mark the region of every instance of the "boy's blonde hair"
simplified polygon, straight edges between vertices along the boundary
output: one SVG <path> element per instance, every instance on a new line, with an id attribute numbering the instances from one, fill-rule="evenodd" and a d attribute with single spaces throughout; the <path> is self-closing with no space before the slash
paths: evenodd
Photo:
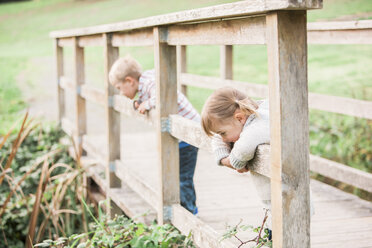
<path id="1" fill-rule="evenodd" d="M 207 100 L 203 108 L 201 117 L 202 121 L 202 126 L 204 131 L 208 136 L 212 136 L 215 131 L 214 129 L 216 123 L 222 123 L 227 121 L 234 116 L 235 111 L 239 109 L 248 116 L 252 114 L 257 114 L 256 109 L 258 108 L 258 104 L 253 100 L 248 97 L 242 92 L 230 87 L 222 87 L 224 88 L 217 89 Z"/>
<path id="2" fill-rule="evenodd" d="M 109 80 L 112 85 L 122 82 L 125 82 L 125 78 L 128 76 L 132 77 L 138 80 L 141 75 L 142 71 L 141 65 L 134 59 L 129 55 L 125 56 L 125 57 L 117 59 L 112 66 L 109 73 Z"/>

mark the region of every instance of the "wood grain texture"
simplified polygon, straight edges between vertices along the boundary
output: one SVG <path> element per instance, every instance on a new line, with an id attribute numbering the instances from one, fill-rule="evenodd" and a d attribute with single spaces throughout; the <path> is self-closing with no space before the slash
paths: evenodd
<path id="1" fill-rule="evenodd" d="M 187 95 L 187 86 L 181 84 L 181 80 L 180 77 L 181 73 L 186 73 L 187 69 L 187 56 L 186 49 L 187 47 L 183 45 L 179 45 L 176 47 L 177 53 L 177 84 L 178 90 L 184 94 L 186 97 Z"/>
<path id="2" fill-rule="evenodd" d="M 220 19 L 262 14 L 275 10 L 296 9 L 305 9 L 322 8 L 322 0 L 250 0 L 248 1 L 241 1 L 209 7 L 178 12 L 173 13 L 129 21 L 83 28 L 57 31 L 50 32 L 50 37 L 68 37 L 79 36 L 122 31 L 144 28 L 180 23 L 197 22 Z"/>
<path id="3" fill-rule="evenodd" d="M 58 113 L 58 120 L 60 125 L 63 119 L 65 115 L 65 94 L 64 90 L 61 85 L 61 77 L 62 77 L 64 73 L 63 54 L 63 49 L 62 47 L 58 45 L 58 39 L 55 39 L 54 44 L 56 69 L 57 89 L 57 96 L 56 101 L 57 99 Z"/>
<path id="4" fill-rule="evenodd" d="M 125 32 L 118 33 L 114 33 L 112 39 L 112 45 L 116 47 L 124 46 L 128 47 L 137 46 L 153 46 L 153 33 L 152 28 L 145 28 L 145 29 L 129 31 Z"/>
<path id="5" fill-rule="evenodd" d="M 223 45 L 246 44 L 265 44 L 266 37 L 265 28 L 265 17 L 261 16 L 257 17 L 253 17 L 234 20 L 219 21 L 182 25 L 176 25 L 170 26 L 166 39 L 167 42 L 172 45 Z"/>
<path id="6" fill-rule="evenodd" d="M 159 223 L 168 222 L 170 217 L 164 213 L 163 208 L 168 208 L 173 204 L 179 203 L 180 199 L 179 192 L 179 156 L 178 141 L 167 132 L 162 132 L 162 120 L 167 119 L 170 114 L 176 114 L 178 109 L 177 98 L 177 87 L 176 46 L 170 46 L 162 42 L 162 37 L 166 34 L 167 30 L 164 28 L 160 28 L 154 27 L 154 57 L 156 76 L 156 127 L 158 147 L 158 166 L 160 182 L 161 196 L 160 204 L 158 214 L 158 219 Z"/>
<path id="7" fill-rule="evenodd" d="M 228 79 L 232 80 L 233 78 L 233 46 L 231 45 L 223 45 L 221 46 L 220 47 L 220 77 L 223 79 Z"/>
<path id="8" fill-rule="evenodd" d="M 85 99 L 90 101 L 104 106 L 106 102 L 106 96 L 104 90 L 102 90 L 92 86 L 86 84 L 81 87 L 81 96 Z"/>
<path id="9" fill-rule="evenodd" d="M 269 80 L 270 118 L 271 148 L 270 152 L 271 174 L 271 196 L 273 219 L 273 243 L 275 248 L 282 247 L 310 247 L 310 220 L 309 187 L 309 155 L 308 126 L 308 111 L 307 64 L 306 21 L 306 11 L 280 11 L 267 15 L 267 40 Z M 283 187 L 283 175 L 289 175 L 288 187 Z"/>
<path id="10" fill-rule="evenodd" d="M 87 130 L 86 103 L 84 97 L 83 99 L 79 93 L 80 88 L 85 82 L 85 69 L 84 48 L 79 47 L 78 42 L 78 38 L 75 37 L 73 40 L 74 41 L 73 52 L 73 80 L 74 90 L 73 94 L 74 98 L 75 116 L 75 129 L 78 139 L 74 141 L 77 146 L 77 150 L 79 151 L 79 154 L 82 154 L 81 139 L 82 136 L 85 135 Z"/>
<path id="11" fill-rule="evenodd" d="M 118 48 L 112 46 L 112 34 L 103 34 L 104 48 L 104 54 L 103 52 L 104 60 L 104 77 L 105 99 L 105 107 L 104 105 L 105 113 L 106 135 L 106 149 L 107 154 L 105 162 L 106 180 L 108 191 L 107 197 L 110 199 L 111 191 L 112 188 L 121 188 L 121 180 L 116 176 L 115 171 L 115 161 L 120 158 L 120 134 L 120 113 L 114 110 L 110 103 L 115 92 L 115 88 L 110 84 L 109 79 L 109 72 L 113 64 L 119 56 L 119 52 Z M 113 218 L 115 213 L 119 212 L 118 204 L 112 204 L 110 200 L 110 206 L 112 206 L 108 208 L 108 214 Z"/>

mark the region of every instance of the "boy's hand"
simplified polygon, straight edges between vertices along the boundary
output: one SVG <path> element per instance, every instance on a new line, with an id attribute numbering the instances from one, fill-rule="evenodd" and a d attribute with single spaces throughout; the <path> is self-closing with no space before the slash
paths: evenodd
<path id="1" fill-rule="evenodd" d="M 138 104 L 138 102 L 134 103 L 137 104 L 138 106 L 135 105 L 136 108 L 137 106 L 137 111 L 138 109 L 139 113 L 144 114 L 145 114 L 145 113 L 147 110 L 146 105 L 147 101 L 145 101 L 138 105 Z"/>

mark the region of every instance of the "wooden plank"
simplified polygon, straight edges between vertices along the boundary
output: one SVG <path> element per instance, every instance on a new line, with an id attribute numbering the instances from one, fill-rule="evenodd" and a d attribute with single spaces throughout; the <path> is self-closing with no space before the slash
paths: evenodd
<path id="1" fill-rule="evenodd" d="M 359 20 L 355 21 L 338 21 L 318 22 L 308 23 L 306 28 L 310 31 L 321 31 L 340 30 L 344 30 L 365 29 L 372 29 L 372 20 Z"/>
<path id="2" fill-rule="evenodd" d="M 308 31 L 308 38 L 309 44 L 372 44 L 372 29 L 365 30 L 361 29 L 355 30 L 343 30 L 321 31 Z"/>
<path id="3" fill-rule="evenodd" d="M 324 95 L 315 93 L 309 93 L 309 104 L 310 108 L 336 113 L 343 114 L 360 118 L 363 118 L 372 120 L 372 101 L 367 101 L 361 100 L 342 97 Z"/>
<path id="4" fill-rule="evenodd" d="M 115 88 L 109 82 L 109 72 L 112 65 L 119 56 L 119 52 L 118 48 L 112 46 L 111 40 L 112 36 L 109 34 L 103 34 L 104 46 L 104 71 L 105 79 L 104 77 L 105 97 L 105 111 L 106 133 L 106 137 L 107 141 L 106 146 L 107 156 L 105 165 L 106 167 L 106 176 L 109 189 L 110 188 L 115 188 L 120 187 L 121 183 L 120 179 L 115 175 L 115 161 L 120 158 L 120 113 L 114 110 L 112 106 L 110 106 L 110 102 L 115 93 Z"/>
<path id="5" fill-rule="evenodd" d="M 64 73 L 63 56 L 63 48 L 58 44 L 59 40 L 60 39 L 55 39 L 54 44 L 56 63 L 56 68 L 57 88 L 57 92 L 58 120 L 60 125 L 62 123 L 61 122 L 65 115 L 65 94 L 64 90 L 61 85 L 61 77 L 62 77 Z"/>
<path id="6" fill-rule="evenodd" d="M 135 118 L 146 122 L 152 126 L 155 122 L 156 115 L 155 111 L 149 111 L 144 114 L 140 114 L 137 110 L 134 109 L 133 104 L 133 100 L 130 99 L 124 96 L 118 95 L 114 95 L 113 98 L 113 108 L 117 111 L 127 116 Z"/>
<path id="7" fill-rule="evenodd" d="M 220 48 L 220 77 L 223 79 L 228 79 L 232 80 L 233 78 L 233 46 L 229 45 L 222 45 Z"/>
<path id="8" fill-rule="evenodd" d="M 330 178 L 343 182 L 370 192 L 372 192 L 372 174 L 350 167 L 330 160 L 322 158 L 317 156 L 311 155 L 310 157 L 311 161 L 310 168 L 313 171 Z"/>
<path id="9" fill-rule="evenodd" d="M 176 48 L 177 52 L 177 84 L 178 90 L 182 92 L 186 97 L 187 95 L 187 86 L 182 84 L 181 83 L 181 77 L 180 79 L 181 73 L 185 73 L 187 70 L 187 59 L 186 46 L 180 45 L 179 44 Z"/>
<path id="10" fill-rule="evenodd" d="M 68 47 L 66 46 L 73 47 L 74 43 L 74 41 L 73 37 L 68 37 L 66 38 L 58 38 L 58 46 L 63 47 Z"/>
<path id="11" fill-rule="evenodd" d="M 241 1 L 209 7 L 178 12 L 135 20 L 110 24 L 68 30 L 54 31 L 50 33 L 50 37 L 68 37 L 79 36 L 122 31 L 156 26 L 173 24 L 178 23 L 195 22 L 219 19 L 261 14 L 275 10 L 296 9 L 311 9 L 322 8 L 322 0 L 305 0 L 301 1 L 285 0 L 251 0 L 249 1 Z"/>
<path id="12" fill-rule="evenodd" d="M 156 209 L 159 204 L 159 200 L 160 198 L 158 192 L 157 192 L 146 182 L 142 179 L 133 171 L 122 161 L 116 161 L 116 166 L 117 170 L 116 173 L 117 177 L 121 179 L 124 182 L 145 201 L 151 206 L 152 206 Z"/>
<path id="13" fill-rule="evenodd" d="M 196 24 L 178 25 L 169 26 L 169 32 L 166 37 L 166 41 L 171 45 L 224 45 L 247 44 L 265 44 L 266 37 L 265 26 L 265 16 L 259 16 L 257 17 L 253 17 L 242 19 L 200 23 Z"/>
<path id="14" fill-rule="evenodd" d="M 81 156 L 82 154 L 81 137 L 86 134 L 87 130 L 86 121 L 87 120 L 86 113 L 86 104 L 85 99 L 80 96 L 79 91 L 81 87 L 85 82 L 85 73 L 84 66 L 85 68 L 84 55 L 84 48 L 79 47 L 78 42 L 78 38 L 74 37 L 73 42 L 74 40 L 73 51 L 73 66 L 74 70 L 73 79 L 73 84 L 75 89 L 73 94 L 74 98 L 75 116 L 75 128 L 76 134 L 78 138 L 75 142 L 78 151 Z"/>
<path id="15" fill-rule="evenodd" d="M 81 96 L 87 100 L 97 103 L 101 105 L 105 105 L 106 101 L 106 99 L 105 92 L 102 90 L 86 84 L 81 87 Z"/>
<path id="16" fill-rule="evenodd" d="M 167 124 L 166 121 L 169 114 L 176 114 L 178 109 L 177 100 L 177 79 L 176 56 L 176 47 L 167 45 L 166 43 L 161 42 L 161 37 L 167 33 L 167 29 L 154 27 L 154 56 L 156 76 L 156 112 L 157 116 L 156 121 L 156 128 L 158 147 L 158 167 L 160 179 L 160 206 L 158 206 L 158 223 L 169 222 L 171 217 L 169 213 L 173 204 L 179 203 L 180 199 L 179 190 L 179 156 L 178 141 L 167 132 L 163 131 Z"/>
<path id="17" fill-rule="evenodd" d="M 311 108 L 330 112 L 343 114 L 368 119 L 372 119 L 372 105 L 372 101 L 367 101 L 342 97 L 325 95 L 314 93 L 309 93 L 309 107 Z M 230 86 L 242 91 L 246 92 L 246 94 L 252 97 L 263 98 L 268 98 L 268 89 L 267 85 L 256 84 L 232 80 L 226 80 L 216 77 L 202 76 L 191 74 L 183 73 L 180 75 L 181 83 L 185 85 L 211 89 L 217 89 L 226 86 Z"/>
<path id="18" fill-rule="evenodd" d="M 74 93 L 76 93 L 76 86 L 75 86 L 73 81 L 69 78 L 65 76 L 61 76 L 59 82 L 60 80 L 60 87 L 65 90 L 68 90 Z"/>
<path id="19" fill-rule="evenodd" d="M 153 44 L 153 33 L 152 28 L 147 28 L 140 30 L 136 30 L 120 33 L 114 33 L 112 37 L 112 44 L 114 47 L 127 46 L 125 47 L 136 46 L 152 46 Z"/>
<path id="20" fill-rule="evenodd" d="M 104 41 L 102 37 L 102 35 L 98 34 L 96 35 L 85 36 L 79 37 L 79 46 L 83 47 L 94 46 L 102 46 L 104 45 Z"/>
<path id="21" fill-rule="evenodd" d="M 209 247 L 218 248 L 237 247 L 231 242 L 227 240 L 220 242 L 218 241 L 222 236 L 207 224 L 189 212 L 184 208 L 178 204 L 172 206 L 173 211 L 172 218 L 172 224 L 178 229 L 185 235 L 189 235 L 189 233 L 192 233 L 193 241 L 200 247 Z"/>
<path id="22" fill-rule="evenodd" d="M 72 137 L 76 131 L 74 130 L 74 126 L 72 121 L 65 117 L 61 119 L 61 125 L 62 129 L 68 136 Z"/>
<path id="23" fill-rule="evenodd" d="M 308 118 L 307 59 L 306 26 L 306 11 L 282 11 L 268 14 L 266 19 L 267 29 L 267 38 L 269 81 L 270 119 L 271 148 L 270 152 L 271 174 L 271 200 L 272 206 L 273 240 L 274 248 L 283 247 L 310 247 L 309 163 Z M 287 174 L 290 180 L 288 186 L 284 187 L 282 174 Z"/>
<path id="24" fill-rule="evenodd" d="M 82 143 L 83 149 L 90 155 L 88 156 L 93 158 L 101 164 L 104 164 L 107 156 L 107 152 L 103 151 L 97 144 L 95 139 L 94 141 L 92 137 L 88 135 L 84 135 L 82 139 Z"/>

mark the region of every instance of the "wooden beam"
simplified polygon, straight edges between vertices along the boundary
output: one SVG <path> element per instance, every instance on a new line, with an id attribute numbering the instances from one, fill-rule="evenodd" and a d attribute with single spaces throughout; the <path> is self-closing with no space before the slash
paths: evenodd
<path id="1" fill-rule="evenodd" d="M 86 84 L 81 87 L 81 96 L 87 100 L 91 101 L 92 102 L 97 103 L 101 105 L 105 105 L 106 101 L 106 98 L 104 90 L 102 90 Z"/>
<path id="2" fill-rule="evenodd" d="M 83 47 L 94 46 L 102 46 L 104 45 L 104 41 L 101 34 L 99 34 L 95 35 L 83 36 L 79 38 L 79 46 Z"/>
<path id="3" fill-rule="evenodd" d="M 132 117 L 138 120 L 142 120 L 151 125 L 154 125 L 156 116 L 156 112 L 154 111 L 149 111 L 144 114 L 140 114 L 137 110 L 134 109 L 133 104 L 133 100 L 130 99 L 124 96 L 118 95 L 114 95 L 113 99 L 113 108 L 117 111 L 127 116 Z"/>
<path id="4" fill-rule="evenodd" d="M 120 158 L 120 113 L 114 110 L 110 103 L 113 100 L 111 100 L 115 93 L 115 89 L 109 82 L 108 75 L 112 65 L 118 57 L 119 53 L 118 48 L 112 46 L 111 39 L 112 38 L 110 34 L 103 34 L 104 45 L 104 72 L 105 78 L 104 80 L 105 92 L 106 128 L 107 145 L 106 149 L 107 153 L 106 170 L 106 179 L 107 177 L 109 187 L 120 187 L 120 180 L 116 177 L 115 172 L 115 161 Z"/>
<path id="5" fill-rule="evenodd" d="M 104 46 L 104 77 L 105 94 L 106 98 L 105 105 L 106 137 L 106 147 L 107 155 L 105 163 L 106 171 L 106 181 L 108 189 L 108 196 L 110 196 L 110 192 L 111 188 L 121 188 L 121 183 L 120 179 L 116 176 L 115 172 L 116 168 L 115 163 L 116 160 L 120 159 L 120 113 L 114 110 L 112 106 L 113 97 L 115 93 L 115 87 L 109 83 L 109 72 L 113 64 L 119 56 L 119 52 L 118 48 L 112 46 L 112 34 L 103 34 Z M 108 214 L 112 217 L 114 217 L 115 212 L 119 212 L 118 211 L 115 204 L 111 204 L 110 200 L 110 204 L 113 208 L 109 210 Z"/>
<path id="6" fill-rule="evenodd" d="M 127 32 L 118 33 L 114 33 L 112 39 L 112 45 L 116 47 L 124 46 L 128 47 L 133 46 L 152 46 L 153 44 L 153 33 L 152 28 L 145 28 L 145 29 L 129 31 Z"/>
<path id="7" fill-rule="evenodd" d="M 55 39 L 54 46 L 55 50 L 56 66 L 57 89 L 57 93 L 58 119 L 60 125 L 62 123 L 61 122 L 65 115 L 65 94 L 64 90 L 61 85 L 61 77 L 62 77 L 64 73 L 63 54 L 63 49 L 62 47 L 58 45 L 58 39 Z"/>
<path id="8" fill-rule="evenodd" d="M 246 44 L 265 44 L 266 37 L 265 28 L 265 17 L 260 16 L 258 17 L 253 17 L 242 19 L 203 23 L 183 25 L 174 25 L 169 27 L 169 32 L 166 38 L 167 44 L 176 45 L 223 45 Z"/>
<path id="9" fill-rule="evenodd" d="M 50 32 L 50 37 L 68 37 L 89 35 L 103 33 L 108 33 L 152 27 L 179 23 L 198 22 L 212 20 L 216 20 L 267 13 L 274 10 L 297 9 L 313 9 L 322 8 L 322 0 L 303 0 L 299 1 L 287 0 L 252 0 L 248 1 L 241 1 L 209 7 L 184 11 L 163 15 L 156 16 L 140 19 L 124 22 L 82 28 Z"/>
<path id="10" fill-rule="evenodd" d="M 74 37 L 67 37 L 65 38 L 58 38 L 58 46 L 63 47 L 73 47 L 74 43 Z"/>
<path id="11" fill-rule="evenodd" d="M 61 125 L 62 129 L 68 136 L 73 137 L 76 132 L 75 128 L 74 127 L 74 123 L 70 120 L 67 118 L 65 117 L 61 119 Z"/>
<path id="12" fill-rule="evenodd" d="M 178 140 L 171 136 L 166 130 L 168 116 L 171 114 L 176 114 L 178 109 L 177 100 L 177 79 L 176 56 L 176 47 L 167 44 L 162 42 L 162 38 L 167 32 L 166 28 L 162 28 L 154 27 L 154 48 L 156 79 L 156 127 L 158 147 L 158 164 L 160 183 L 160 204 L 158 207 L 158 222 L 161 224 L 170 221 L 171 204 L 179 203 L 180 199 L 179 190 L 180 190 L 179 181 L 179 155 Z"/>
<path id="13" fill-rule="evenodd" d="M 178 90 L 184 94 L 186 97 L 187 95 L 187 86 L 182 84 L 181 83 L 181 79 L 180 77 L 181 73 L 185 73 L 187 70 L 187 59 L 186 46 L 180 45 L 178 45 L 176 49 L 177 49 L 177 82 Z"/>
<path id="14" fill-rule="evenodd" d="M 309 93 L 309 108 L 315 109 L 357 117 L 359 118 L 372 119 L 372 105 L 372 101 L 367 101 L 342 97 L 333 96 L 314 93 Z M 245 92 L 251 97 L 264 98 L 268 98 L 268 89 L 267 85 L 244 82 L 232 80 L 225 80 L 217 77 L 213 77 L 182 73 L 180 76 L 182 84 L 201 88 L 216 89 L 226 86 L 230 86 Z"/>
<path id="15" fill-rule="evenodd" d="M 172 205 L 172 224 L 185 235 L 189 235 L 189 233 L 192 233 L 192 237 L 195 244 L 199 247 L 227 248 L 238 247 L 229 240 L 219 241 L 221 238 L 221 234 L 217 233 L 214 229 L 205 223 L 200 219 L 193 215 L 184 208 L 178 204 Z"/>
<path id="16" fill-rule="evenodd" d="M 231 45 L 222 45 L 220 48 L 220 77 L 223 79 L 228 79 L 232 80 L 233 78 L 233 46 Z"/>
<path id="17" fill-rule="evenodd" d="M 311 44 L 368 44 L 372 44 L 372 29 L 356 29 L 354 30 L 334 30 L 328 31 L 324 30 L 320 31 L 315 30 L 313 31 L 308 31 L 308 43 Z"/>
<path id="18" fill-rule="evenodd" d="M 338 163 L 330 160 L 313 155 L 310 155 L 310 167 L 311 171 L 318 173 L 322 175 L 345 183 L 372 193 L 372 174 L 353 168 L 349 166 Z"/>
<path id="19" fill-rule="evenodd" d="M 136 172 L 130 170 L 124 161 L 119 161 L 119 159 L 116 163 L 117 168 L 118 168 L 116 172 L 117 177 L 121 179 L 124 182 L 135 192 L 145 201 L 151 206 L 152 206 L 156 209 L 159 205 L 159 200 L 160 198 L 158 192 L 154 189 L 146 182 L 136 175 Z"/>
<path id="20" fill-rule="evenodd" d="M 87 120 L 86 115 L 86 104 L 85 99 L 81 97 L 79 92 L 81 87 L 85 82 L 85 70 L 84 48 L 79 47 L 78 42 L 78 38 L 74 37 L 73 42 L 74 40 L 73 53 L 73 65 L 74 71 L 73 82 L 75 90 L 73 94 L 74 98 L 75 114 L 75 129 L 78 139 L 74 141 L 77 146 L 77 150 L 81 156 L 82 154 L 81 137 L 86 134 L 87 128 L 86 124 Z"/>
<path id="21" fill-rule="evenodd" d="M 309 171 L 308 109 L 307 66 L 306 19 L 306 11 L 279 11 L 268 14 L 266 19 L 267 29 L 267 38 L 269 82 L 270 118 L 271 148 L 270 154 L 271 172 L 271 200 L 272 208 L 273 240 L 274 248 L 304 247 L 302 248 L 310 248 L 310 216 Z M 284 185 L 284 174 L 288 175 L 290 180 L 287 185 Z"/>

